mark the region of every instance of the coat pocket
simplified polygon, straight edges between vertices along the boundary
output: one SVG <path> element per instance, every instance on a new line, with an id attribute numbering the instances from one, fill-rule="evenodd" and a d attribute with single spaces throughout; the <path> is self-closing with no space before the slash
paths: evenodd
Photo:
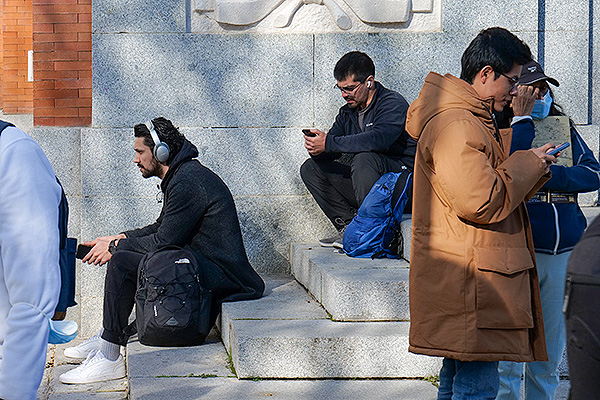
<path id="1" fill-rule="evenodd" d="M 533 324 L 530 273 L 530 269 L 534 267 L 531 255 L 527 248 L 493 249 L 474 248 L 474 259 L 476 267 L 476 298 L 477 328 L 512 329 L 533 328 Z"/>

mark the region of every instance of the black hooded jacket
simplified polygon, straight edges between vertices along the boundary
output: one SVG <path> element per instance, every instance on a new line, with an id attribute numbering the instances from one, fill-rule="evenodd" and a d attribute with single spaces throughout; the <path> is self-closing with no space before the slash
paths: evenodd
<path id="1" fill-rule="evenodd" d="M 218 176 L 195 159 L 198 155 L 197 148 L 186 139 L 182 148 L 170 164 L 169 169 L 161 183 L 161 189 L 164 194 L 163 207 L 156 222 L 145 227 L 124 232 L 127 238 L 118 242 L 117 250 L 128 250 L 143 253 L 152 252 L 168 245 L 174 245 L 190 250 L 195 254 L 203 273 L 205 287 L 213 292 L 212 316 L 216 318 L 222 302 L 260 298 L 264 290 L 264 282 L 249 263 L 242 240 L 241 231 L 232 195 L 226 185 Z"/>

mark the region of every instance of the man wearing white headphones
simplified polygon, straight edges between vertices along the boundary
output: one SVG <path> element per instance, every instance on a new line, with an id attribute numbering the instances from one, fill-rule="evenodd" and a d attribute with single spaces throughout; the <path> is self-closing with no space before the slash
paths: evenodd
<path id="1" fill-rule="evenodd" d="M 334 76 L 337 81 L 335 89 L 340 90 L 346 104 L 341 108 L 331 129 L 326 133 L 317 129 L 304 130 L 305 147 L 311 157 L 302 166 L 300 170 L 303 181 L 317 203 L 338 231 L 338 235 L 320 240 L 321 246 L 343 248 L 341 237 L 346 226 L 350 223 L 363 200 L 375 182 L 386 172 L 400 172 L 405 165 L 412 172 L 416 147 L 416 141 L 409 136 L 404 129 L 408 104 L 402 95 L 385 87 L 375 80 L 375 67 L 370 57 L 365 53 L 354 51 L 344 55 L 337 63 L 334 69 Z"/>
<path id="2" fill-rule="evenodd" d="M 162 211 L 156 222 L 145 227 L 124 232 L 119 235 L 100 237 L 86 244 L 94 247 L 81 261 L 97 265 L 108 263 L 106 276 L 103 312 L 103 329 L 96 335 L 77 346 L 65 349 L 65 357 L 79 359 L 86 358 L 82 365 L 60 376 L 61 383 L 80 384 L 121 378 L 125 377 L 125 365 L 120 352 L 121 346 L 125 346 L 131 333 L 127 329 L 129 316 L 133 308 L 138 267 L 144 255 L 168 246 L 175 246 L 188 249 L 195 254 L 202 271 L 204 288 L 212 291 L 211 318 L 210 324 L 214 324 L 222 302 L 259 298 L 263 292 L 265 284 L 249 263 L 242 240 L 241 231 L 232 195 L 222 180 L 197 160 L 198 150 L 167 119 L 160 117 L 134 127 L 135 141 L 134 147 L 135 153 L 134 161 L 145 179 L 155 176 L 161 179 L 161 191 Z"/>

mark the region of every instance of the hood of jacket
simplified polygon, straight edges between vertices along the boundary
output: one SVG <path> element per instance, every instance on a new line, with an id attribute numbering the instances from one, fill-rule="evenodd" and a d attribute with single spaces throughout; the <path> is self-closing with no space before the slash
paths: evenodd
<path id="1" fill-rule="evenodd" d="M 161 183 L 161 188 L 163 192 L 164 192 L 168 184 L 178 167 L 185 162 L 193 159 L 197 157 L 199 153 L 196 147 L 189 140 L 185 139 L 183 145 L 181 149 L 175 156 L 171 162 L 168 170 L 164 178 Z"/>
<path id="2" fill-rule="evenodd" d="M 418 140 L 424 128 L 431 119 L 442 112 L 454 109 L 466 110 L 470 112 L 484 123 L 484 125 L 492 131 L 496 130 L 493 118 L 493 98 L 482 99 L 472 86 L 465 81 L 448 74 L 443 76 L 434 72 L 429 72 L 418 98 L 412 103 L 407 115 L 406 130 L 411 137 Z"/>

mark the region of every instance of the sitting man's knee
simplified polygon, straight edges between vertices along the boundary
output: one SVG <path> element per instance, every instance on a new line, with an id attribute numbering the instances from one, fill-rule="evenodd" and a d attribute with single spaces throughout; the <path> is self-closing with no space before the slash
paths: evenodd
<path id="1" fill-rule="evenodd" d="M 315 162 L 311 157 L 310 159 L 308 159 L 301 165 L 300 170 L 300 174 L 303 181 L 305 182 L 313 176 L 314 176 Z"/>
<path id="2" fill-rule="evenodd" d="M 362 152 L 354 155 L 351 166 L 353 175 L 356 172 L 363 172 L 366 170 L 378 170 L 380 164 L 379 160 L 381 156 L 379 154 L 371 152 Z"/>
<path id="3" fill-rule="evenodd" d="M 381 156 L 379 154 L 371 152 L 362 152 L 354 155 L 352 159 L 352 166 L 354 167 L 362 165 L 372 165 L 376 164 L 378 160 Z"/>

